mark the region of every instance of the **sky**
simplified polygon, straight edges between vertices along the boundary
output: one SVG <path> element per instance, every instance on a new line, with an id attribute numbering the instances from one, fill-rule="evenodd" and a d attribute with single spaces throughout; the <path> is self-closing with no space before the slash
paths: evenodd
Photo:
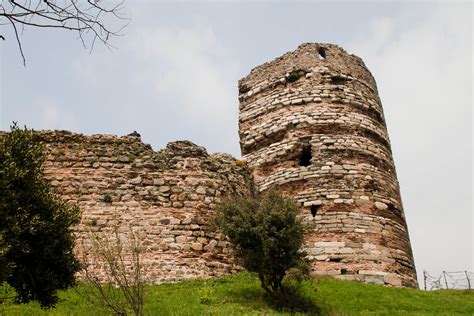
<path id="1" fill-rule="evenodd" d="M 26 29 L 21 36 L 27 67 L 23 66 L 20 54 L 11 32 L 1 26 L 7 40 L 0 42 L 0 130 L 8 130 L 13 120 L 34 129 L 63 129 L 86 134 L 109 134 L 124 135 L 136 130 L 142 135 L 142 140 L 158 150 L 171 141 L 188 139 L 207 148 L 209 152 L 226 152 L 240 158 L 238 131 L 238 100 L 237 81 L 248 74 L 252 68 L 295 49 L 303 42 L 333 43 L 362 58 L 375 77 L 383 105 L 394 156 L 420 284 L 423 269 L 434 275 L 444 271 L 474 270 L 473 163 L 472 103 L 473 79 L 473 39 L 472 24 L 473 6 L 469 1 L 429 2 L 392 1 L 388 2 L 331 1 L 139 1 L 127 0 L 124 11 L 131 19 L 121 36 L 112 40 L 113 51 L 97 44 L 91 53 L 83 47 L 76 34 L 69 31 Z"/>

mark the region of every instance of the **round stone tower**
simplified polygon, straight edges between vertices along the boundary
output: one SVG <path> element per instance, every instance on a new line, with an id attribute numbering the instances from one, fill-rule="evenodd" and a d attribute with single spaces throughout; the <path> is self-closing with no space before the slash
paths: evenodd
<path id="1" fill-rule="evenodd" d="M 239 96 L 240 104 L 239 127 L 241 151 L 253 173 L 257 187 L 262 191 L 271 188 L 277 188 L 302 204 L 302 216 L 311 229 L 307 234 L 305 247 L 312 262 L 313 274 L 334 275 L 340 278 L 397 286 L 417 287 L 415 268 L 384 116 L 375 81 L 361 59 L 346 52 L 338 46 L 327 44 L 302 44 L 296 50 L 255 68 L 249 75 L 239 81 Z"/>

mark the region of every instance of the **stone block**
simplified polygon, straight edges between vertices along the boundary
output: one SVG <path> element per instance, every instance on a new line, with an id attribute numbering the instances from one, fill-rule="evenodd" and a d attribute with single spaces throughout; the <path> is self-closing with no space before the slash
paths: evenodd
<path id="1" fill-rule="evenodd" d="M 370 201 L 365 199 L 356 199 L 355 202 L 355 204 L 360 206 L 365 205 L 371 205 L 374 203 Z"/>
<path id="2" fill-rule="evenodd" d="M 142 182 L 142 178 L 139 176 L 130 180 L 130 183 L 136 185 L 141 183 Z"/>
<path id="3" fill-rule="evenodd" d="M 390 286 L 401 287 L 402 285 L 402 281 L 400 277 L 392 275 L 387 275 L 385 276 L 384 277 L 384 282 L 387 284 L 392 285 Z"/>
<path id="4" fill-rule="evenodd" d="M 187 241 L 187 237 L 185 236 L 180 236 L 176 237 L 176 242 L 179 243 L 185 243 Z"/>
<path id="5" fill-rule="evenodd" d="M 388 209 L 388 206 L 384 203 L 378 202 L 376 202 L 374 203 L 376 208 L 380 210 L 384 210 Z"/>
<path id="6" fill-rule="evenodd" d="M 203 249 L 203 245 L 200 243 L 192 243 L 191 245 L 191 249 L 197 251 L 202 251 Z"/>
<path id="7" fill-rule="evenodd" d="M 374 284 L 383 285 L 384 283 L 384 277 L 380 275 L 366 275 L 364 279 L 365 282 L 369 284 Z"/>
<path id="8" fill-rule="evenodd" d="M 199 194 L 203 195 L 206 194 L 206 188 L 201 186 L 200 186 L 196 189 L 196 193 Z"/>
<path id="9" fill-rule="evenodd" d="M 344 247 L 345 245 L 345 243 L 343 242 L 315 242 L 314 245 L 314 247 L 332 248 L 336 247 L 336 248 L 340 247 Z"/>
<path id="10" fill-rule="evenodd" d="M 160 192 L 165 193 L 170 191 L 170 187 L 168 186 L 160 186 L 159 189 Z"/>
<path id="11" fill-rule="evenodd" d="M 153 184 L 157 186 L 160 186 L 165 184 L 165 180 L 160 178 L 155 178 L 157 179 L 153 179 Z"/>
<path id="12" fill-rule="evenodd" d="M 197 240 L 197 242 L 201 243 L 206 244 L 208 243 L 208 239 L 203 237 L 198 237 Z"/>
<path id="13" fill-rule="evenodd" d="M 181 219 L 181 224 L 183 225 L 187 225 L 191 224 L 192 221 L 191 218 L 186 218 L 182 220 Z"/>
<path id="14" fill-rule="evenodd" d="M 326 255 L 326 254 L 324 255 L 318 255 L 314 257 L 316 261 L 317 260 L 320 261 L 324 261 L 328 260 L 329 256 L 330 255 Z"/>
<path id="15" fill-rule="evenodd" d="M 359 282 L 364 280 L 364 276 L 352 274 L 349 274 L 345 275 L 339 275 L 335 277 L 338 279 L 350 281 L 355 281 Z"/>
<path id="16" fill-rule="evenodd" d="M 130 160 L 128 156 L 122 155 L 118 157 L 117 160 L 117 161 L 125 163 L 128 163 Z"/>
<path id="17" fill-rule="evenodd" d="M 389 274 L 386 272 L 375 270 L 359 270 L 359 274 L 364 275 L 368 275 L 385 276 Z"/>

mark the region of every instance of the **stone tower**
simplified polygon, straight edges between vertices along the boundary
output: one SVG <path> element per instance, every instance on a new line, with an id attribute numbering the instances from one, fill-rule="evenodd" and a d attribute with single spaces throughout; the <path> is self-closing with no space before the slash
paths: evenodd
<path id="1" fill-rule="evenodd" d="M 301 215 L 311 228 L 305 239 L 305 247 L 312 261 L 313 274 L 334 275 L 340 278 L 397 286 L 417 287 L 416 273 L 393 160 L 382 108 L 375 81 L 361 59 L 346 52 L 338 46 L 327 44 L 302 44 L 296 50 L 253 69 L 248 76 L 239 81 L 239 97 L 240 103 L 239 130 L 241 151 L 253 174 L 258 188 L 262 191 L 272 187 L 277 188 L 296 199 L 303 206 Z"/>

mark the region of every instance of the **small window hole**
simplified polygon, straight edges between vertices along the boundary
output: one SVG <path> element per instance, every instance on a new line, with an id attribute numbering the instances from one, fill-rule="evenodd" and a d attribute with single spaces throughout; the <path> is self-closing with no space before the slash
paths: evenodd
<path id="1" fill-rule="evenodd" d="M 311 163 L 312 156 L 312 152 L 311 145 L 308 145 L 304 147 L 301 153 L 299 164 L 301 166 L 309 166 Z"/>
<path id="2" fill-rule="evenodd" d="M 331 83 L 337 85 L 342 85 L 351 80 L 346 77 L 342 77 L 344 76 L 336 75 L 338 76 L 332 76 L 331 79 Z"/>
<path id="3" fill-rule="evenodd" d="M 319 207 L 316 205 L 311 205 L 310 209 L 311 211 L 312 216 L 314 217 L 318 214 L 317 213 Z"/>
<path id="4" fill-rule="evenodd" d="M 320 60 L 325 60 L 326 58 L 326 52 L 324 48 L 323 47 L 319 47 L 318 50 L 318 56 Z"/>

